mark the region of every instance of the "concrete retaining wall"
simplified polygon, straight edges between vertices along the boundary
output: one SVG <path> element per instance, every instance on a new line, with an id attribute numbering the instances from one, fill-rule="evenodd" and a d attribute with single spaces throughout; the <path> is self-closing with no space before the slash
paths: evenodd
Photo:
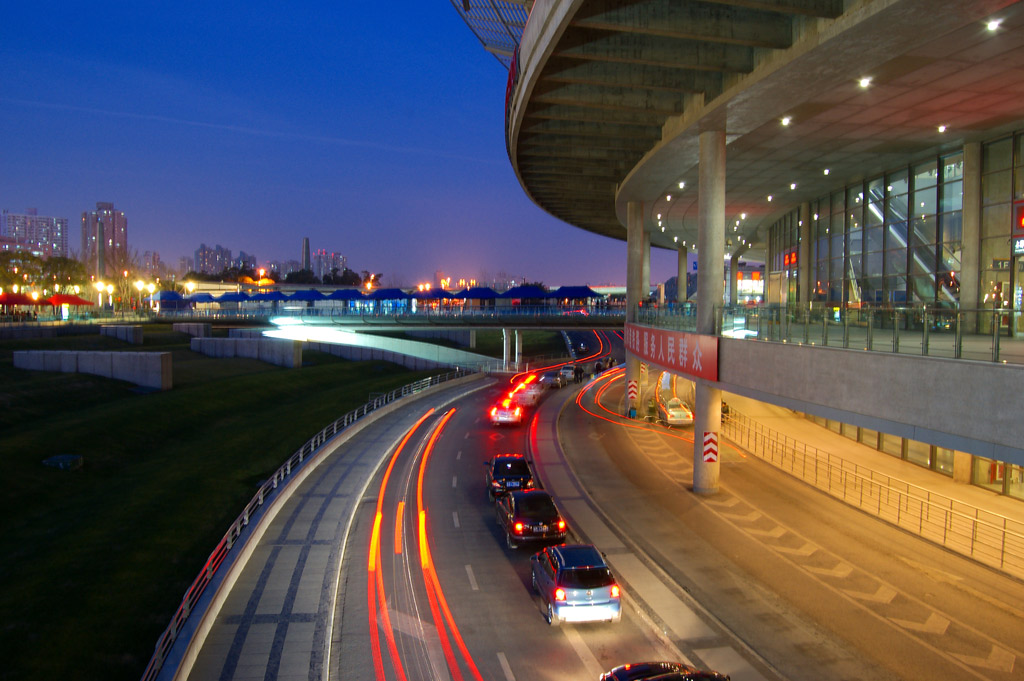
<path id="1" fill-rule="evenodd" d="M 476 348 L 476 330 L 468 330 L 446 329 L 444 330 L 421 331 L 411 330 L 406 332 L 412 338 L 442 339 L 451 341 L 462 347 Z"/>
<path id="2" fill-rule="evenodd" d="M 172 364 L 171 353 L 163 352 L 94 352 L 62 351 L 14 351 L 14 366 L 19 369 L 73 373 L 86 373 L 129 382 L 153 389 L 167 390 L 172 388 Z"/>
<path id="3" fill-rule="evenodd" d="M 289 368 L 297 368 L 302 366 L 302 343 L 296 341 L 260 338 L 194 338 L 190 339 L 192 351 L 212 357 L 222 358 L 235 357 L 249 358 Z"/>
<path id="4" fill-rule="evenodd" d="M 100 328 L 100 334 L 104 336 L 113 337 L 131 344 L 141 345 L 143 342 L 143 336 L 142 327 L 137 325 L 102 325 Z"/>
<path id="5" fill-rule="evenodd" d="M 192 337 L 209 337 L 212 335 L 211 324 L 207 323 L 172 323 L 172 331 L 185 333 Z"/>
<path id="6" fill-rule="evenodd" d="M 449 366 L 440 362 L 377 348 L 341 345 L 326 343 L 309 342 L 305 345 L 312 351 L 322 352 L 354 361 L 380 360 L 397 364 L 412 370 L 426 370 Z"/>

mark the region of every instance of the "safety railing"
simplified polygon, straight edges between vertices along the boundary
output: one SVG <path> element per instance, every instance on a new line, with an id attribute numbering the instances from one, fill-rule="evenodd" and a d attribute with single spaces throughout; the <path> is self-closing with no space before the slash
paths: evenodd
<path id="1" fill-rule="evenodd" d="M 1017 577 L 1024 577 L 1024 522 L 987 511 L 864 467 L 789 437 L 734 411 L 723 418 L 722 433 L 756 456 L 850 505 L 921 537 Z"/>
<path id="2" fill-rule="evenodd" d="M 252 517 L 272 498 L 279 487 L 319 452 L 322 446 L 340 432 L 372 412 L 399 399 L 422 391 L 432 386 L 465 376 L 472 372 L 460 370 L 420 380 L 387 393 L 374 396 L 370 401 L 340 417 L 313 436 L 263 483 L 219 542 L 186 592 L 170 623 L 157 642 L 154 653 L 148 664 L 142 677 L 143 681 L 156 679 L 168 655 L 204 592 L 231 551 Z"/>

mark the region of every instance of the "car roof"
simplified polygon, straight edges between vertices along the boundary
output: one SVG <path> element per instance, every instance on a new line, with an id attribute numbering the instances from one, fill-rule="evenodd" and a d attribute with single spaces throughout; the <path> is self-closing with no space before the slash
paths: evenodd
<path id="1" fill-rule="evenodd" d="M 607 567 L 607 566 L 601 554 L 593 545 L 585 544 L 564 544 L 553 547 L 550 549 L 558 554 L 562 566 L 569 568 L 600 567 Z"/>
<path id="2" fill-rule="evenodd" d="M 491 461 L 493 463 L 500 463 L 508 461 L 515 459 L 525 459 L 524 455 L 520 453 L 506 453 L 492 456 Z"/>
<path id="3" fill-rule="evenodd" d="M 546 491 L 538 489 L 531 489 L 529 490 L 519 490 L 511 492 L 509 496 L 516 499 L 533 496 L 542 496 L 551 498 L 551 495 Z"/>

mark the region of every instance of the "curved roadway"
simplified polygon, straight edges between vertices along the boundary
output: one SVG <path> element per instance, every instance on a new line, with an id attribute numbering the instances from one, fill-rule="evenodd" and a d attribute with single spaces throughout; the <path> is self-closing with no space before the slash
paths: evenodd
<path id="1" fill-rule="evenodd" d="M 1023 584 L 945 551 L 847 507 L 735 449 L 723 446 L 722 492 L 712 498 L 695 497 L 689 490 L 693 432 L 621 420 L 622 376 L 614 369 L 583 385 L 550 392 L 523 427 L 495 429 L 485 413 L 508 384 L 490 380 L 467 393 L 449 388 L 419 400 L 354 435 L 294 494 L 257 551 L 220 616 L 189 678 L 259 678 L 334 679 L 595 679 L 600 672 L 631 660 L 676 658 L 729 673 L 738 681 L 786 679 L 1023 679 L 1024 628 L 1018 605 L 1024 597 Z M 483 461 L 508 450 L 526 453 L 567 517 L 574 536 L 601 547 L 625 591 L 622 623 L 548 626 L 530 586 L 529 548 L 507 549 L 483 486 Z"/>

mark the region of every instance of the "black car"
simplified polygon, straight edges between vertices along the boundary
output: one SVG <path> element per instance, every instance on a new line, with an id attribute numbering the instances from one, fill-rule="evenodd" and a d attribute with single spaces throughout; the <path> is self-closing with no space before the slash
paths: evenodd
<path id="1" fill-rule="evenodd" d="M 644 662 L 621 665 L 601 675 L 598 681 L 729 681 L 729 677 L 713 671 L 703 671 L 689 665 L 677 662 Z"/>
<path id="2" fill-rule="evenodd" d="M 488 497 L 492 502 L 495 498 L 500 497 L 513 490 L 520 490 L 531 489 L 535 486 L 533 474 L 529 462 L 522 454 L 514 453 L 495 455 L 484 464 L 486 468 L 485 481 Z"/>
<path id="3" fill-rule="evenodd" d="M 534 489 L 525 491 L 513 491 L 498 500 L 496 506 L 496 519 L 506 536 L 507 546 L 511 549 L 516 549 L 521 543 L 533 541 L 564 541 L 567 533 L 567 527 L 551 496 L 546 491 Z"/>

